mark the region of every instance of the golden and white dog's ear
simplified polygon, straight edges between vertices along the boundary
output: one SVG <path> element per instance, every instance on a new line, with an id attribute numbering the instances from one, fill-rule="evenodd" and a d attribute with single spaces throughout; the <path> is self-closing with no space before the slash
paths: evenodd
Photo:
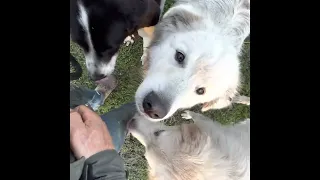
<path id="1" fill-rule="evenodd" d="M 199 151 L 202 151 L 205 146 L 208 145 L 210 138 L 208 135 L 208 133 L 205 133 L 206 130 L 196 124 L 184 124 L 182 125 L 181 126 L 181 139 L 179 145 L 179 151 L 183 154 L 188 154 L 189 158 L 191 156 L 195 156 L 192 158 L 194 158 L 199 155 Z"/>
<path id="2" fill-rule="evenodd" d="M 198 140 L 198 139 L 201 135 L 201 131 L 197 125 L 195 124 L 182 124 L 181 127 L 182 143 L 188 143 L 193 142 Z M 198 114 L 194 112 L 187 110 L 181 114 L 181 117 L 184 119 L 192 119 L 196 122 L 194 119 L 198 119 L 195 116 L 199 115 Z"/>
<path id="3" fill-rule="evenodd" d="M 183 144 L 193 144 L 197 143 L 200 139 L 201 135 L 201 132 L 198 126 L 194 124 L 182 124 L 181 127 L 181 133 L 182 137 L 181 142 Z"/>

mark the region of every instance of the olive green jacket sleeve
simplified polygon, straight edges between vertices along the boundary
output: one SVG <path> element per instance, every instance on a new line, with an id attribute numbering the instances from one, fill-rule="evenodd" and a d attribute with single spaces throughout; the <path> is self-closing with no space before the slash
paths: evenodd
<path id="1" fill-rule="evenodd" d="M 84 162 L 85 164 L 85 159 L 83 156 L 82 158 L 70 164 L 70 180 L 79 180 L 81 176 L 83 170 Z"/>
<path id="2" fill-rule="evenodd" d="M 86 160 L 82 158 L 70 164 L 70 180 L 126 180 L 126 173 L 124 167 L 124 163 L 122 159 L 115 150 L 106 150 L 101 152 L 100 152 L 92 156 Z"/>

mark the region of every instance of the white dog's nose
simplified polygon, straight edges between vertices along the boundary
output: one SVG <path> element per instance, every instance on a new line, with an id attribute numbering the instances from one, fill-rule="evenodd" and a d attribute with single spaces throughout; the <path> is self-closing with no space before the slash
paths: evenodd
<path id="1" fill-rule="evenodd" d="M 143 107 L 144 111 L 150 118 L 155 119 L 160 119 L 166 116 L 168 112 L 168 107 L 167 109 L 164 103 L 154 91 L 153 91 L 146 95 L 143 101 Z"/>

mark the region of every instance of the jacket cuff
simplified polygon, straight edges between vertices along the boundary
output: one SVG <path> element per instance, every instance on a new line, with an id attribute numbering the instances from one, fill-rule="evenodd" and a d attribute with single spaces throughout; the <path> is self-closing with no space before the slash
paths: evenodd
<path id="1" fill-rule="evenodd" d="M 77 160 L 70 164 L 70 180 L 76 180 L 80 179 L 83 169 L 85 163 L 85 159 L 83 156 L 81 159 Z"/>
<path id="2" fill-rule="evenodd" d="M 123 160 L 115 150 L 106 150 L 98 153 L 90 157 L 85 161 L 85 165 L 83 175 L 85 177 L 84 179 L 88 180 L 105 177 L 105 178 L 110 179 L 126 179 L 126 174 Z"/>

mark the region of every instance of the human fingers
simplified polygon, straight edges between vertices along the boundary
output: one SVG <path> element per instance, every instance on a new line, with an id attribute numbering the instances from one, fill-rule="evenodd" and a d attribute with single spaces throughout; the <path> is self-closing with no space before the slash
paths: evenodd
<path id="1" fill-rule="evenodd" d="M 81 105 L 82 106 L 78 106 L 76 110 L 80 114 L 82 118 L 84 123 L 88 125 L 88 123 L 92 122 L 96 122 L 100 120 L 101 122 L 101 119 L 99 115 L 95 112 L 88 108 L 88 107 Z"/>

